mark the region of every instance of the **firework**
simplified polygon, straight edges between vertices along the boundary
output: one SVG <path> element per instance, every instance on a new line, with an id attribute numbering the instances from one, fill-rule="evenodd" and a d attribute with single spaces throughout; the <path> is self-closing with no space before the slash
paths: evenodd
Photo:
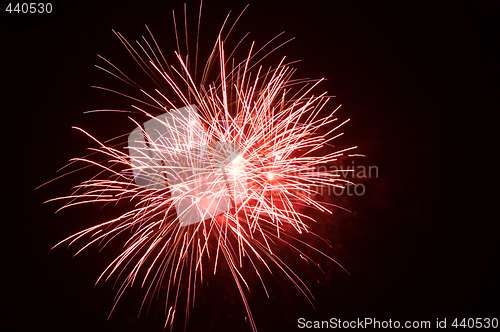
<path id="1" fill-rule="evenodd" d="M 84 204 L 129 202 L 130 209 L 114 218 L 79 232 L 60 242 L 71 244 L 80 240 L 87 241 L 77 253 L 91 245 L 121 239 L 127 234 L 123 250 L 108 266 L 98 280 L 106 280 L 114 276 L 122 281 L 117 293 L 116 304 L 127 287 L 139 282 L 145 290 L 141 311 L 165 285 L 167 302 L 165 326 L 173 326 L 181 291 L 186 291 L 186 314 L 194 301 L 196 283 L 203 279 L 209 266 L 213 274 L 222 263 L 228 266 L 245 306 L 252 329 L 256 328 L 245 294 L 247 270 L 252 269 L 260 277 L 257 265 L 270 269 L 280 269 L 306 297 L 310 297 L 307 287 L 280 257 L 280 253 L 275 251 L 276 243 L 284 244 L 309 259 L 291 240 L 315 249 L 299 239 L 301 233 L 310 232 L 309 224 L 317 221 L 303 212 L 303 205 L 330 214 L 333 205 L 316 200 L 318 191 L 329 186 L 343 187 L 343 181 L 335 171 L 318 171 L 318 166 L 333 163 L 353 147 L 321 155 L 321 149 L 342 134 L 337 131 L 346 121 L 341 123 L 334 117 L 335 109 L 326 116 L 328 97 L 326 93 L 313 94 L 321 80 L 293 80 L 294 69 L 283 58 L 274 68 L 266 69 L 259 65 L 269 45 L 255 51 L 253 42 L 240 62 L 226 53 L 224 37 L 225 22 L 215 43 L 210 56 L 199 78 L 197 69 L 198 43 L 192 70 L 189 55 L 182 54 L 178 45 L 175 63 L 168 63 L 149 29 L 149 36 L 134 47 L 119 33 L 115 33 L 136 61 L 158 87 L 152 91 L 146 91 L 103 57 L 111 69 L 100 68 L 138 89 L 143 97 L 125 96 L 134 100 L 134 111 L 148 117 L 146 122 L 135 121 L 136 129 L 129 134 L 127 143 L 115 145 L 101 142 L 81 128 L 97 145 L 87 157 L 73 159 L 99 169 L 97 175 L 79 184 L 71 195 L 54 199 L 67 201 L 63 208 Z"/>

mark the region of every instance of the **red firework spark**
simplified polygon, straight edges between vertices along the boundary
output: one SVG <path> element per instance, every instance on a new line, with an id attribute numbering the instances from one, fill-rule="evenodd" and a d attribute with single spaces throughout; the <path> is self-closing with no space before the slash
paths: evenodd
<path id="1" fill-rule="evenodd" d="M 280 258 L 276 243 L 283 244 L 310 260 L 293 242 L 321 252 L 300 239 L 300 234 L 310 232 L 310 224 L 317 221 L 300 211 L 302 206 L 308 206 L 325 213 L 331 213 L 333 205 L 316 200 L 316 193 L 327 186 L 341 187 L 345 182 L 336 171 L 317 171 L 319 166 L 333 163 L 353 147 L 321 155 L 320 149 L 342 134 L 337 131 L 346 121 L 337 124 L 334 114 L 338 107 L 325 118 L 319 114 L 325 112 L 329 98 L 325 92 L 314 96 L 313 91 L 322 80 L 293 80 L 294 69 L 282 59 L 276 67 L 265 70 L 259 65 L 268 44 L 255 52 L 253 42 L 241 61 L 226 55 L 224 35 L 227 17 L 198 82 L 196 69 L 190 70 L 189 54 L 183 55 L 177 42 L 176 65 L 168 64 L 151 32 L 135 48 L 119 33 L 115 33 L 133 58 L 159 88 L 148 93 L 105 58 L 111 69 L 100 68 L 138 89 L 144 97 L 136 98 L 114 91 L 131 99 L 143 106 L 131 105 L 137 111 L 156 121 L 157 138 L 137 123 L 144 145 L 110 146 L 101 142 L 82 129 L 77 128 L 99 144 L 88 157 L 73 159 L 100 169 L 96 176 L 79 184 L 71 195 L 52 200 L 69 200 L 62 208 L 82 204 L 130 202 L 133 207 L 117 217 L 81 231 L 60 242 L 71 244 L 78 240 L 90 239 L 77 253 L 93 244 L 107 243 L 126 231 L 129 235 L 123 250 L 108 266 L 99 278 L 106 280 L 115 275 L 123 280 L 115 301 L 115 307 L 126 288 L 138 282 L 146 291 L 141 309 L 164 284 L 167 288 L 166 325 L 172 327 L 182 286 L 187 292 L 186 315 L 194 301 L 197 278 L 202 280 L 209 261 L 215 275 L 219 264 L 227 264 L 244 303 L 252 329 L 256 328 L 245 294 L 248 287 L 244 267 L 253 269 L 267 292 L 256 262 L 270 271 L 272 266 L 281 270 L 309 300 L 312 296 L 304 283 Z M 195 118 L 181 117 L 185 131 L 168 121 L 160 121 L 152 113 L 167 112 L 171 109 L 192 109 Z M 195 170 L 181 183 L 168 183 L 176 173 L 171 156 L 182 159 Z M 183 224 L 179 207 L 187 201 L 198 218 Z M 148 186 L 138 180 L 142 174 L 150 181 Z M 197 67 L 198 37 L 193 66 Z M 208 157 L 209 163 L 200 161 L 204 152 Z M 217 78 L 209 81 L 208 76 L 215 71 Z M 221 201 L 226 201 L 227 208 L 220 211 Z M 237 147 L 228 152 L 226 146 Z M 322 134 L 323 128 L 333 128 Z"/>

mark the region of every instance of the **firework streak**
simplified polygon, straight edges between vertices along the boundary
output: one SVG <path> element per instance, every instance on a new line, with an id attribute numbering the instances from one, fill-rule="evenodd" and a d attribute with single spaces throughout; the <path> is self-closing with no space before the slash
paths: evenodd
<path id="1" fill-rule="evenodd" d="M 244 268 L 254 270 L 266 290 L 257 265 L 281 270 L 309 300 L 311 296 L 304 282 L 280 259 L 280 253 L 275 251 L 276 243 L 284 244 L 300 255 L 309 259 L 293 242 L 321 252 L 300 239 L 300 235 L 311 230 L 308 225 L 317 221 L 305 213 L 304 205 L 328 214 L 334 206 L 318 200 L 318 190 L 330 186 L 342 187 L 344 181 L 336 171 L 317 171 L 318 166 L 331 164 L 354 147 L 324 154 L 323 147 L 331 146 L 330 141 L 343 134 L 337 131 L 347 121 L 340 123 L 326 105 L 329 98 L 325 92 L 314 96 L 313 91 L 322 80 L 292 80 L 294 69 L 282 59 L 276 67 L 265 70 L 258 64 L 265 56 L 261 55 L 269 44 L 256 51 L 252 42 L 241 62 L 225 52 L 225 22 L 199 80 L 197 71 L 190 68 L 189 55 L 182 55 L 178 44 L 176 65 L 167 63 L 152 34 L 133 47 L 120 33 L 116 35 L 139 65 L 158 87 L 153 92 L 144 90 L 110 62 L 104 59 L 112 69 L 100 68 L 138 89 L 143 97 L 137 98 L 122 94 L 137 103 L 133 111 L 149 119 L 142 124 L 134 120 L 137 127 L 128 137 L 128 144 L 110 146 L 101 142 L 82 129 L 97 145 L 88 156 L 71 161 L 85 163 L 98 169 L 97 175 L 79 184 L 71 195 L 53 200 L 67 200 L 63 208 L 81 204 L 128 202 L 129 209 L 117 217 L 76 233 L 58 244 L 85 240 L 82 250 L 94 244 L 104 244 L 127 236 L 122 252 L 112 261 L 99 278 L 107 281 L 112 275 L 123 281 L 115 299 L 115 307 L 126 288 L 140 282 L 146 293 L 140 310 L 161 290 L 166 290 L 166 326 L 172 327 L 178 306 L 179 294 L 187 294 L 186 315 L 194 301 L 196 284 L 223 264 L 229 267 L 247 312 L 252 330 L 256 328 L 245 293 L 249 291 Z M 198 47 L 196 43 L 195 67 L 197 67 Z"/>

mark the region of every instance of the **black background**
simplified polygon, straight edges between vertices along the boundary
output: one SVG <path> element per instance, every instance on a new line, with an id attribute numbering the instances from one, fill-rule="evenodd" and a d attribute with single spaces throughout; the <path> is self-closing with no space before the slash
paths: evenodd
<path id="1" fill-rule="evenodd" d="M 373 317 L 382 320 L 434 320 L 447 318 L 449 326 L 454 318 L 498 317 L 498 215 L 491 213 L 496 205 L 497 153 L 495 122 L 499 104 L 488 103 L 495 83 L 493 60 L 498 57 L 494 24 L 499 14 L 494 1 L 465 4 L 426 2 L 252 1 L 234 32 L 235 40 L 250 30 L 250 39 L 261 45 L 282 31 L 296 39 L 275 53 L 274 59 L 299 59 L 297 76 L 329 79 L 321 87 L 337 97 L 329 103 L 331 108 L 343 104 L 338 116 L 351 119 L 341 145 L 359 145 L 358 151 L 367 155 L 362 163 L 379 167 L 379 177 L 365 181 L 366 195 L 345 197 L 339 203 L 353 212 L 335 211 L 334 216 L 316 216 L 334 247 L 324 249 L 351 273 L 347 274 L 335 264 L 317 257 L 325 272 L 297 263 L 298 273 L 306 281 L 314 296 L 314 309 L 281 274 L 266 278 L 271 295 L 267 300 L 257 282 L 251 281 L 250 304 L 259 331 L 297 330 L 297 319 L 319 320 Z M 86 331 L 162 331 L 161 303 L 136 320 L 141 292 L 134 288 L 107 321 L 113 302 L 112 282 L 94 287 L 94 282 L 118 248 L 114 247 L 99 254 L 95 247 L 72 259 L 77 247 L 49 249 L 65 237 L 110 215 L 108 210 L 78 208 L 55 214 L 58 203 L 42 204 L 45 200 L 67 194 L 78 178 L 65 178 L 36 190 L 37 186 L 57 176 L 56 171 L 71 158 L 82 156 L 91 142 L 70 126 L 83 127 L 102 140 L 124 133 L 133 128 L 124 115 L 82 114 L 96 108 L 129 108 L 128 100 L 89 87 L 95 84 L 119 89 L 124 86 L 93 66 L 105 64 L 96 55 L 101 54 L 129 72 L 141 74 L 111 30 L 119 31 L 132 41 L 147 33 L 143 25 L 148 23 L 164 52 L 175 50 L 171 10 L 182 13 L 182 1 L 135 2 L 131 1 L 53 1 L 53 15 L 2 13 L 2 52 L 1 57 L 3 148 L 4 205 L 2 217 L 2 263 L 4 313 L 14 322 L 15 330 Z M 230 279 L 222 271 L 202 286 L 189 322 L 189 331 L 249 330 L 244 307 Z M 226 14 L 233 9 L 233 19 L 246 6 L 244 2 L 205 1 L 201 26 L 209 48 Z M 188 9 L 194 31 L 199 2 L 188 2 Z M 183 330 L 182 316 L 175 328 Z"/>

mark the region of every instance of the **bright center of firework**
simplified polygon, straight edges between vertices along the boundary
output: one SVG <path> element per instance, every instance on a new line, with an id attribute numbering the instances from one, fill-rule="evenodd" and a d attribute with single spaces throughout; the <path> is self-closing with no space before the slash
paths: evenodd
<path id="1" fill-rule="evenodd" d="M 244 165 L 244 160 L 242 156 L 241 155 L 237 155 L 226 167 L 228 173 L 231 175 L 235 177 L 244 175 L 245 170 Z"/>
<path id="2" fill-rule="evenodd" d="M 267 173 L 267 176 L 268 180 L 273 180 L 274 178 L 274 174 L 272 173 Z"/>

